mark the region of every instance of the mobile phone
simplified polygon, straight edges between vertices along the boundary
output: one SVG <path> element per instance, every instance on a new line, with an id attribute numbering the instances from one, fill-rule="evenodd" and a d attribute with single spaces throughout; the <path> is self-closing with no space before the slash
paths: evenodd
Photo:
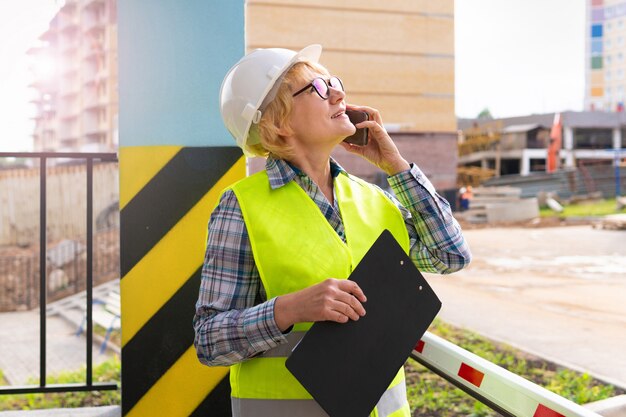
<path id="1" fill-rule="evenodd" d="M 357 128 L 355 133 L 343 140 L 346 142 L 361 146 L 367 145 L 368 141 L 368 128 Z M 351 122 L 355 125 L 359 123 L 364 121 L 369 120 L 369 116 L 366 112 L 355 110 L 346 110 L 346 114 L 347 114 Z"/>

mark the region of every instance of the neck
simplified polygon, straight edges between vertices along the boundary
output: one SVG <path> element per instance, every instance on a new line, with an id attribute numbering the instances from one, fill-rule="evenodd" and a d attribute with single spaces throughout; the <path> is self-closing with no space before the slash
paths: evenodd
<path id="1" fill-rule="evenodd" d="M 296 152 L 296 154 L 289 159 L 289 162 L 296 166 L 310 177 L 317 185 L 325 195 L 329 202 L 333 203 L 333 184 L 329 161 L 330 159 L 330 153 L 318 152 Z"/>
<path id="2" fill-rule="evenodd" d="M 329 160 L 329 155 L 321 154 L 310 154 L 308 155 L 295 155 L 288 161 L 290 162 L 304 172 L 320 186 L 331 180 L 331 176 Z"/>

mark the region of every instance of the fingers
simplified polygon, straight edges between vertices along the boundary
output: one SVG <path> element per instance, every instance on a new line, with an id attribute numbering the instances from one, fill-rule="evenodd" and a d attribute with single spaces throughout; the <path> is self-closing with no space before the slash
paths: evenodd
<path id="1" fill-rule="evenodd" d="M 386 131 L 382 126 L 381 124 L 376 121 L 372 120 L 367 120 L 369 121 L 364 121 L 359 123 L 355 125 L 357 128 L 367 128 L 371 131 L 376 134 L 385 134 L 386 136 Z"/>
<path id="2" fill-rule="evenodd" d="M 356 299 L 352 297 L 355 301 L 355 303 L 347 303 L 336 301 L 333 303 L 333 307 L 329 309 L 328 320 L 343 322 L 347 322 L 349 320 L 357 321 L 361 317 L 365 315 L 365 310 Z"/>
<path id="3" fill-rule="evenodd" d="M 333 310 L 336 311 L 349 318 L 356 321 L 361 317 L 365 315 L 365 309 L 357 299 L 353 295 L 348 295 L 347 298 L 335 300 Z"/>
<path id="4" fill-rule="evenodd" d="M 277 297 L 274 307 L 275 322 L 282 331 L 295 323 L 304 322 L 331 321 L 342 323 L 352 320 L 357 320 L 366 314 L 365 309 L 361 303 L 367 300 L 361 288 L 355 283 L 347 280 L 329 279 L 299 291 Z"/>
<path id="5" fill-rule="evenodd" d="M 366 296 L 358 285 L 358 284 L 353 281 L 345 280 L 337 280 L 339 288 L 348 293 L 352 295 L 362 302 L 366 302 L 367 300 Z"/>
<path id="6" fill-rule="evenodd" d="M 371 107 L 349 104 L 348 103 L 347 108 L 353 110 L 357 110 L 366 112 L 369 116 L 369 121 L 374 121 L 381 125 L 383 124 L 382 120 L 382 116 L 378 110 Z"/>
<path id="7" fill-rule="evenodd" d="M 350 319 L 355 321 L 366 314 L 364 307 L 361 303 L 366 301 L 366 297 L 358 285 L 352 281 L 342 280 L 333 280 L 337 288 L 333 296 L 330 308 L 337 313 L 341 323 Z"/>

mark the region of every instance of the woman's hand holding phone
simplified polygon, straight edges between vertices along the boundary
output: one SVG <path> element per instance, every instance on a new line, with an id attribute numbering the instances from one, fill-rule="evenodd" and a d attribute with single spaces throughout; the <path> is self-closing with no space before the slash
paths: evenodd
<path id="1" fill-rule="evenodd" d="M 382 118 L 378 110 L 365 106 L 361 106 L 349 105 L 349 109 L 345 110 L 349 117 L 349 112 L 367 113 L 368 118 L 356 124 L 362 124 L 361 128 L 368 130 L 368 141 L 363 145 L 356 145 L 344 140 L 340 145 L 349 152 L 359 155 L 390 175 L 394 175 L 403 171 L 409 170 L 410 166 L 407 161 L 403 158 L 395 144 L 383 126 Z"/>

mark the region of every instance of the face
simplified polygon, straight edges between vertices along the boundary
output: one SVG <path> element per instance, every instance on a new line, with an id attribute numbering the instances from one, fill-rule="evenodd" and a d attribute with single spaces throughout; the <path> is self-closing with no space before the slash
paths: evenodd
<path id="1" fill-rule="evenodd" d="M 356 129 L 345 113 L 346 105 L 345 101 L 346 95 L 339 81 L 326 74 L 315 72 L 308 70 L 302 81 L 294 85 L 293 93 L 297 93 L 293 98 L 292 110 L 289 124 L 298 144 L 309 147 L 322 146 L 326 145 L 334 147 L 346 137 L 354 133 Z M 327 94 L 324 94 L 326 87 L 320 80 L 313 80 L 317 77 L 321 77 L 329 85 Z M 312 86 L 304 88 L 312 82 L 316 84 L 320 93 Z M 324 99 L 325 95 L 329 98 Z"/>

